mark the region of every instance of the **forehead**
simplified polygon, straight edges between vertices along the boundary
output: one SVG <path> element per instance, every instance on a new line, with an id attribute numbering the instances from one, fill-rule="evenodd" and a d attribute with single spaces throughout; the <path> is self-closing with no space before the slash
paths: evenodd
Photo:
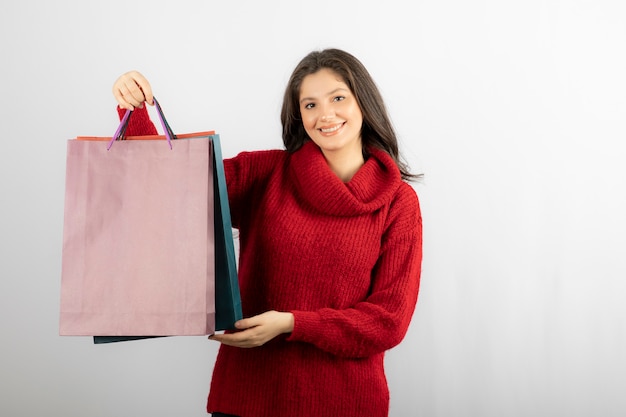
<path id="1" fill-rule="evenodd" d="M 348 87 L 341 76 L 335 72 L 327 68 L 323 68 L 314 73 L 308 75 L 304 77 L 300 87 L 300 98 L 305 97 L 314 97 L 323 96 L 331 93 L 338 88 L 342 88 L 349 91 Z"/>

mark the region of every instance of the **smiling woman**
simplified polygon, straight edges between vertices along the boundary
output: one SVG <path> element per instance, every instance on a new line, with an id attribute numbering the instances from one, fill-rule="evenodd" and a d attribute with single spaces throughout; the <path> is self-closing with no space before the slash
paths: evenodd
<path id="1" fill-rule="evenodd" d="M 245 152 L 224 161 L 232 223 L 240 232 L 239 280 L 244 318 L 235 324 L 237 329 L 209 337 L 222 344 L 214 368 L 207 408 L 213 415 L 297 417 L 328 415 L 347 417 L 387 417 L 389 409 L 389 393 L 383 365 L 384 353 L 404 340 L 416 305 L 420 281 L 422 252 L 422 225 L 418 196 L 406 180 L 414 177 L 400 160 L 396 138 L 379 92 L 361 62 L 342 50 L 331 49 L 308 54 L 295 69 L 286 89 L 281 115 L 285 150 Z M 151 134 L 154 130 L 143 102 L 153 103 L 151 86 L 141 74 L 135 71 L 120 76 L 112 89 L 121 109 L 135 109 L 129 128 L 136 134 Z"/>

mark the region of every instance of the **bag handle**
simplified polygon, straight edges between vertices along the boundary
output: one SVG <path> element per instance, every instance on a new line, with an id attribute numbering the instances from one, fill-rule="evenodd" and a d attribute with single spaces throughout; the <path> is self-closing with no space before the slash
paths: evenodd
<path id="1" fill-rule="evenodd" d="M 172 149 L 172 145 L 171 141 L 177 138 L 166 120 L 161 107 L 157 100 L 153 96 L 153 99 L 161 125 L 165 134 L 170 149 Z M 125 132 L 127 128 L 132 110 L 127 110 L 122 119 L 118 127 L 110 141 L 107 147 L 107 150 L 110 150 L 114 142 L 118 140 L 125 140 Z"/>

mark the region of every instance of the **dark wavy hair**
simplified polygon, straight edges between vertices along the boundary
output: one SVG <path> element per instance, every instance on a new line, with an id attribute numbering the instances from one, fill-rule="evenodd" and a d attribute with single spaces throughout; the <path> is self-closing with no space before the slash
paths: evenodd
<path id="1" fill-rule="evenodd" d="M 421 177 L 410 172 L 407 164 L 403 161 L 399 152 L 397 138 L 379 90 L 365 66 L 354 56 L 342 50 L 332 48 L 312 52 L 303 58 L 293 71 L 285 91 L 281 113 L 282 131 L 283 142 L 287 151 L 294 152 L 300 148 L 309 138 L 302 123 L 299 103 L 301 86 L 304 78 L 323 69 L 329 69 L 341 77 L 355 97 L 363 115 L 363 124 L 361 128 L 361 136 L 364 155 L 367 158 L 367 149 L 372 146 L 388 153 L 396 163 L 404 180 L 413 180 Z"/>

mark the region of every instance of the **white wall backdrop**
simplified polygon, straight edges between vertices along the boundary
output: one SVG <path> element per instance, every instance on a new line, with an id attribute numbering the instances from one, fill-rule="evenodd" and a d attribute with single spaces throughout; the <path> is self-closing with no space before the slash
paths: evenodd
<path id="1" fill-rule="evenodd" d="M 3 1 L 0 7 L 1 210 L 0 233 L 0 415 L 14 417 L 47 415 L 72 417 L 169 416 L 202 416 L 217 345 L 203 338 L 173 338 L 94 347 L 88 338 L 58 337 L 58 325 L 66 140 L 79 135 L 111 135 L 118 123 L 110 88 L 117 75 L 134 68 L 148 76 L 175 132 L 215 129 L 221 134 L 226 157 L 243 150 L 281 147 L 279 113 L 284 85 L 296 62 L 313 48 L 338 47 L 352 52 L 366 64 L 382 90 L 411 166 L 427 176 L 415 186 L 421 198 L 424 221 L 423 284 L 414 320 L 405 341 L 387 355 L 392 417 L 617 416 L 626 415 L 626 307 L 622 301 L 626 292 L 626 134 L 626 3 L 621 0 L 503 0 L 273 1 L 36 1 Z"/>

